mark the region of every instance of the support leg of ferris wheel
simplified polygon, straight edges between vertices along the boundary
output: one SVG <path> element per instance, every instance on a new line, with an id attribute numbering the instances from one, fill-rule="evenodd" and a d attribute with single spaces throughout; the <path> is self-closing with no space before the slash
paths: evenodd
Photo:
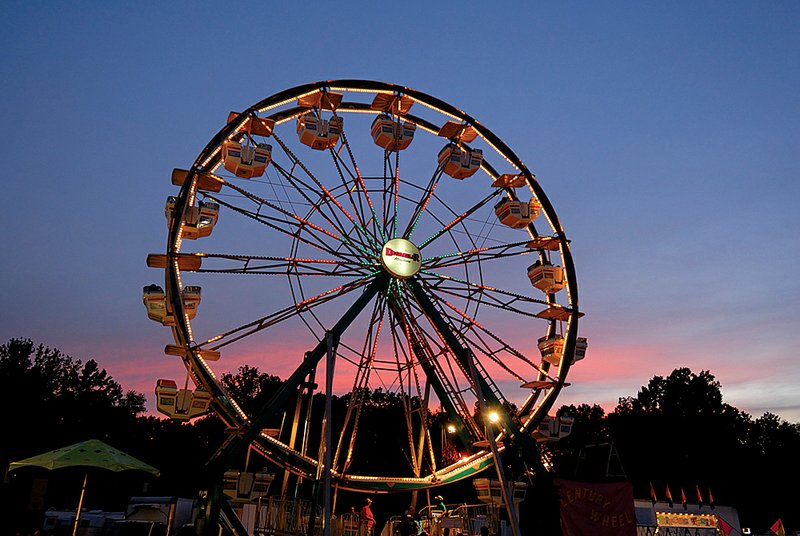
<path id="1" fill-rule="evenodd" d="M 484 422 L 485 434 L 488 439 L 499 481 L 501 486 L 502 498 L 505 504 L 514 536 L 521 536 L 519 522 L 513 502 L 513 490 L 505 475 L 505 471 L 499 455 L 494 433 L 489 422 Z M 472 381 L 475 383 L 480 413 L 486 418 L 488 414 L 485 398 L 482 390 L 478 381 L 478 375 L 471 352 L 467 352 L 470 372 L 472 376 Z"/>
<path id="2" fill-rule="evenodd" d="M 457 337 L 451 332 L 450 328 L 438 313 L 420 285 L 409 279 L 409 285 L 413 294 L 431 322 L 435 325 L 446 341 L 451 350 L 466 366 L 465 367 L 469 372 L 475 391 L 481 414 L 487 416 L 487 406 L 486 401 L 487 393 L 499 407 L 499 402 L 493 394 L 487 383 L 480 375 L 477 370 L 472 351 L 462 346 Z M 495 465 L 501 485 L 503 499 L 506 505 L 514 536 L 520 536 L 520 529 L 510 490 L 499 455 L 494 434 L 487 422 L 485 435 L 489 441 Z M 505 408 L 497 407 L 504 415 L 501 421 L 507 428 L 507 433 L 513 432 L 513 423 L 507 414 Z"/>
<path id="3" fill-rule="evenodd" d="M 324 529 L 324 536 L 330 536 L 331 532 L 330 527 L 332 515 L 331 504 L 331 471 L 332 419 L 332 400 L 333 378 L 336 352 L 338 344 L 335 335 L 330 331 L 326 332 L 327 355 L 326 370 L 325 429 L 324 474 L 324 509 L 323 513 Z"/>
<path id="4" fill-rule="evenodd" d="M 305 358 L 295 371 L 282 385 L 249 424 L 242 426 L 238 434 L 232 434 L 214 454 L 210 463 L 216 463 L 224 467 L 225 463 L 237 459 L 237 455 L 244 452 L 244 448 L 248 447 L 258 435 L 262 429 L 266 427 L 270 416 L 281 410 L 292 395 L 321 359 L 327 350 L 327 340 L 321 340 L 313 350 L 307 353 Z M 364 291 L 344 314 L 331 330 L 334 336 L 338 339 L 355 319 L 358 314 L 375 295 L 384 283 L 384 278 L 378 276 Z"/>

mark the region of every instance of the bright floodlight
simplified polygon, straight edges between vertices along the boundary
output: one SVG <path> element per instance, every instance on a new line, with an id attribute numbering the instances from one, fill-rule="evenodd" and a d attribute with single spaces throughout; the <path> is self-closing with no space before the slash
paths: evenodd
<path id="1" fill-rule="evenodd" d="M 491 423 L 497 423 L 499 420 L 499 414 L 495 411 L 491 411 L 488 416 Z"/>
<path id="2" fill-rule="evenodd" d="M 446 428 L 447 432 L 451 434 L 455 433 L 456 432 L 456 428 L 455 425 L 451 424 L 448 424 Z"/>

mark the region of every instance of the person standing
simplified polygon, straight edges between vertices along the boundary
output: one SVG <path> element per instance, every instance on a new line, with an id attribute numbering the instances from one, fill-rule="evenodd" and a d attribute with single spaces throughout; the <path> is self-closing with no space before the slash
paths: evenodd
<path id="1" fill-rule="evenodd" d="M 375 520 L 371 507 L 372 501 L 370 498 L 366 498 L 364 504 L 361 509 L 359 515 L 361 526 L 361 532 L 362 536 L 372 536 Z"/>
<path id="2" fill-rule="evenodd" d="M 434 515 L 438 515 L 441 516 L 446 514 L 447 508 L 442 495 L 438 495 L 433 498 L 437 502 L 432 508 Z"/>

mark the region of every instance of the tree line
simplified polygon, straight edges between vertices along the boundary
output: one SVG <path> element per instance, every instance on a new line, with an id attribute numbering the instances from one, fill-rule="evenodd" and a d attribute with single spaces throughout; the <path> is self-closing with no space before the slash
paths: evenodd
<path id="1" fill-rule="evenodd" d="M 678 503 L 682 489 L 690 502 L 698 502 L 697 491 L 705 501 L 737 507 L 743 524 L 757 529 L 768 526 L 780 516 L 788 528 L 800 525 L 797 482 L 800 475 L 800 425 L 786 422 L 770 412 L 755 418 L 722 401 L 722 386 L 709 371 L 693 372 L 688 368 L 678 368 L 666 377 L 655 376 L 633 396 L 622 397 L 609 413 L 599 406 L 586 404 L 563 406 L 557 412 L 574 418 L 572 433 L 559 442 L 542 444 L 556 477 L 588 481 L 627 480 L 633 484 L 635 498 L 650 499 L 652 486 L 659 500 L 665 500 L 667 486 Z M 98 474 L 87 491 L 87 503 L 103 509 L 119 509 L 128 496 L 141 494 L 195 497 L 205 482 L 205 464 L 225 438 L 224 426 L 214 417 L 204 417 L 185 424 L 146 414 L 146 395 L 126 390 L 92 359 L 84 362 L 27 339 L 11 339 L 0 347 L 0 402 L 5 430 L 0 457 L 4 469 L 11 462 L 91 438 L 100 439 L 162 470 L 160 479 L 122 473 L 111 478 Z M 21 525 L 31 523 L 37 507 L 74 508 L 80 488 L 80 472 L 63 471 L 58 478 L 49 478 L 47 472 L 31 469 L 7 475 L 0 501 L 6 518 Z M 367 392 L 361 426 L 370 432 L 359 449 L 366 454 L 357 460 L 373 474 L 393 474 L 407 440 L 401 423 L 403 401 L 394 393 L 377 390 Z M 222 378 L 224 387 L 253 409 L 261 407 L 282 383 L 280 378 L 246 365 Z M 538 483 L 546 487 L 531 494 L 539 509 L 556 503 L 545 479 Z M 47 479 L 46 504 L 31 505 L 32 481 Z M 448 487 L 450 498 L 470 502 L 471 485 L 464 484 Z M 343 415 L 350 393 L 334 398 L 334 415 Z M 387 516 L 401 508 L 397 498 L 381 499 Z M 324 397 L 315 397 L 313 413 L 321 416 Z M 515 469 L 513 448 L 508 450 L 506 461 L 512 474 Z M 342 504 L 356 503 L 356 498 L 344 496 Z M 308 438 L 311 445 L 318 444 L 319 435 Z M 275 427 L 280 426 L 280 416 L 275 415 Z"/>

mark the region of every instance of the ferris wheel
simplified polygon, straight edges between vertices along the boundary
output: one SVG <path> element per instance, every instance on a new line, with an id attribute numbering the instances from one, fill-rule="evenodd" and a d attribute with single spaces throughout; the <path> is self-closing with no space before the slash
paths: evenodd
<path id="1" fill-rule="evenodd" d="M 499 137 L 466 113 L 428 94 L 395 84 L 361 80 L 332 80 L 303 85 L 279 92 L 239 112 L 233 112 L 188 169 L 174 169 L 171 180 L 180 190 L 166 201 L 167 252 L 148 256 L 148 266 L 164 270 L 164 287 L 149 284 L 143 291 L 149 317 L 171 328 L 174 340 L 164 351 L 183 360 L 188 381 L 159 380 L 156 389 L 159 412 L 183 421 L 211 411 L 262 455 L 303 478 L 318 475 L 323 461 L 294 433 L 269 433 L 265 425 L 270 417 L 282 412 L 297 425 L 300 391 L 310 391 L 325 374 L 325 392 L 350 393 L 342 426 L 326 445 L 332 474 L 338 488 L 374 492 L 423 489 L 466 478 L 491 465 L 504 437 L 537 453 L 536 442 L 560 436 L 569 425 L 548 416 L 573 364 L 584 357 L 587 344 L 578 334 L 579 309 L 576 275 L 567 237 L 551 204 L 534 175 Z M 360 424 L 365 397 L 376 389 L 397 395 L 405 410 L 396 425 L 407 432 L 398 474 L 374 474 L 361 461 L 369 457 Z M 220 376 L 243 362 L 267 372 L 290 362 L 290 376 L 266 406 L 254 412 L 222 386 Z M 436 458 L 430 415 L 445 414 L 460 455 Z M 474 408 L 497 415 L 497 424 L 488 425 Z"/>

